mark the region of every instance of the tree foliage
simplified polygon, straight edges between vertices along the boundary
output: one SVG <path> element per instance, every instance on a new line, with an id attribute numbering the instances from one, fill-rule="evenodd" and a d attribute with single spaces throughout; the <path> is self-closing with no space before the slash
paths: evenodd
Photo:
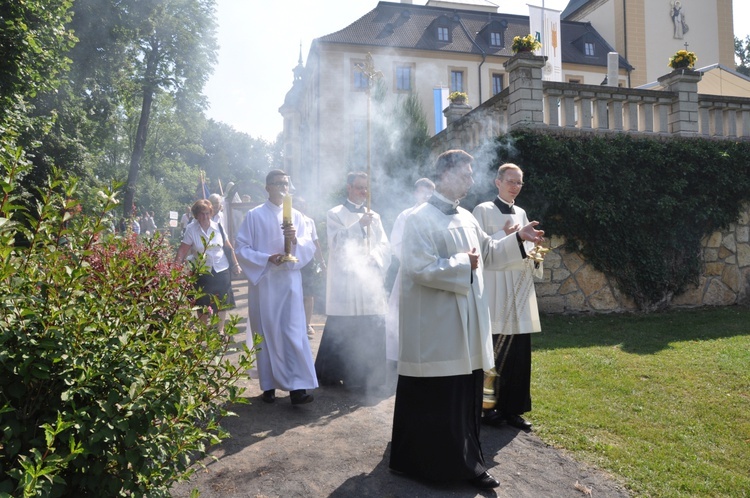
<path id="1" fill-rule="evenodd" d="M 206 326 L 196 318 L 192 305 L 194 279 L 172 265 L 173 252 L 159 237 L 149 240 L 107 235 L 106 211 L 116 204 L 112 191 L 99 192 L 100 210 L 92 216 L 80 215 L 75 182 L 54 177 L 39 195 L 38 209 L 30 213 L 19 202 L 18 180 L 31 167 L 17 152 L 12 160 L 2 160 L 0 215 L 0 422 L 0 496 L 167 496 L 170 485 L 189 476 L 195 459 L 204 456 L 208 447 L 228 436 L 218 423 L 227 414 L 226 404 L 244 401 L 237 383 L 250 365 L 246 348 L 235 364 L 226 359 L 228 345 L 215 332 L 216 319 Z M 15 244 L 19 231 L 28 243 L 24 248 Z M 226 332 L 236 333 L 236 317 Z"/>
<path id="2" fill-rule="evenodd" d="M 66 50 L 76 41 L 71 32 L 65 29 L 65 24 L 70 18 L 69 8 L 72 0 L 53 0 L 45 2 L 21 2 L 5 0 L 0 5 L 0 20 L 3 24 L 0 30 L 0 104 L 0 133 L 4 134 L 31 125 L 26 118 L 28 99 L 35 96 L 39 93 L 54 90 L 57 85 L 59 76 L 67 68 L 69 61 L 65 55 Z"/>
<path id="3" fill-rule="evenodd" d="M 750 77 L 750 36 L 746 36 L 745 40 L 741 40 L 735 36 L 734 42 L 735 50 L 735 54 L 737 61 L 736 70 L 740 73 Z"/>

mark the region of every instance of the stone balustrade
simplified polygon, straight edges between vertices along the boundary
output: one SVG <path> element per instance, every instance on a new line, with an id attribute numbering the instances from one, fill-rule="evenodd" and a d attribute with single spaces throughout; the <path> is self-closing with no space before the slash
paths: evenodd
<path id="1" fill-rule="evenodd" d="M 432 139 L 431 147 L 435 155 L 452 148 L 461 148 L 475 154 L 493 145 L 498 136 L 520 127 L 553 130 L 567 134 L 600 133 L 624 133 L 647 136 L 709 137 L 713 139 L 750 140 L 750 98 L 727 97 L 697 94 L 697 85 L 702 73 L 686 69 L 676 70 L 658 79 L 665 90 L 646 90 L 542 81 L 542 71 L 546 58 L 527 54 L 518 54 L 505 63 L 509 76 L 509 87 L 474 109 L 468 106 L 443 111 L 449 118 L 448 127 Z M 602 312 L 636 310 L 636 304 L 617 289 L 614 281 L 597 271 L 577 254 L 563 251 L 563 240 L 552 238 L 552 249 L 545 258 L 544 278 L 535 285 L 541 310 L 551 313 L 595 311 Z M 672 306 L 730 305 L 747 300 L 750 289 L 750 249 L 749 230 L 750 210 L 748 206 L 738 222 L 725 231 L 714 233 L 703 241 L 704 271 L 698 284 L 672 300 Z"/>
<path id="2" fill-rule="evenodd" d="M 731 97 L 697 94 L 697 85 L 702 76 L 701 72 L 685 69 L 676 70 L 659 78 L 659 82 L 666 90 L 650 90 L 546 81 L 542 81 L 542 69 L 547 58 L 521 52 L 504 63 L 509 76 L 509 87 L 474 109 L 467 105 L 450 106 L 444 110 L 448 123 L 447 128 L 432 138 L 433 150 L 445 150 L 450 147 L 474 148 L 491 141 L 500 134 L 522 127 L 579 132 L 624 133 L 655 136 L 699 136 L 720 139 L 750 139 L 750 98 Z"/>

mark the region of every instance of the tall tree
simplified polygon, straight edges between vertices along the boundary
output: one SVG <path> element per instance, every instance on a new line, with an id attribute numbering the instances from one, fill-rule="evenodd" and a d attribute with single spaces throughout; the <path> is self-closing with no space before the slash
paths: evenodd
<path id="1" fill-rule="evenodd" d="M 125 217 L 130 215 L 135 195 L 141 161 L 146 144 L 153 101 L 157 92 L 166 91 L 174 95 L 177 106 L 184 113 L 189 115 L 203 109 L 206 101 L 197 98 L 204 86 L 216 57 L 215 22 L 215 0 L 152 0 L 140 2 L 134 0 L 130 6 L 138 11 L 140 22 L 137 28 L 137 35 L 131 47 L 131 56 L 134 63 L 135 75 L 140 95 L 140 112 L 134 139 L 123 205 Z"/>
<path id="2" fill-rule="evenodd" d="M 70 18 L 71 0 L 24 1 L 10 0 L 1 0 L 0 5 L 0 54 L 0 134 L 3 139 L 11 138 L 24 128 L 32 126 L 28 113 L 28 101 L 40 92 L 51 91 L 57 87 L 60 75 L 67 69 L 69 61 L 64 54 L 75 41 L 75 37 L 65 28 L 65 24 Z"/>
<path id="3" fill-rule="evenodd" d="M 735 36 L 735 54 L 738 62 L 736 70 L 740 73 L 750 77 L 750 35 L 745 38 L 744 42 Z"/>

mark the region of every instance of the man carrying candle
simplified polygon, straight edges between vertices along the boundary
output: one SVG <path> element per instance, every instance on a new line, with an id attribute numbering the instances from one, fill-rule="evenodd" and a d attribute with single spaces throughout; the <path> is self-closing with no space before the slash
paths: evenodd
<path id="1" fill-rule="evenodd" d="M 384 280 L 391 258 L 389 242 L 378 214 L 369 209 L 367 204 L 369 187 L 367 174 L 362 171 L 348 174 L 347 183 L 347 200 L 327 212 L 327 234 L 329 257 L 327 277 L 326 308 L 327 319 L 316 360 L 316 371 L 322 385 L 344 385 L 347 389 L 364 390 L 385 388 L 385 317 L 387 306 Z"/>
<path id="2" fill-rule="evenodd" d="M 292 405 L 310 403 L 314 397 L 305 390 L 317 388 L 317 381 L 310 346 L 307 337 L 300 270 L 313 258 L 315 247 L 300 212 L 292 208 L 288 176 L 283 170 L 271 170 L 266 177 L 267 201 L 248 212 L 237 234 L 235 248 L 238 260 L 249 281 L 248 314 L 252 334 L 248 334 L 247 345 L 253 347 L 253 333 L 262 337 L 256 356 L 256 365 L 264 402 L 271 403 L 275 401 L 277 389 L 289 391 Z"/>

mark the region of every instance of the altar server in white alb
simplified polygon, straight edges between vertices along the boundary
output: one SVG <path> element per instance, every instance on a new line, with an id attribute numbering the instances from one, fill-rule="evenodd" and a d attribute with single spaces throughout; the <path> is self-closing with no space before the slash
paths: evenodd
<path id="1" fill-rule="evenodd" d="M 406 220 L 403 240 L 399 340 L 398 382 L 395 399 L 390 468 L 415 477 L 435 481 L 463 480 L 480 489 L 494 488 L 500 484 L 487 471 L 479 440 L 482 401 L 483 373 L 494 366 L 488 303 L 484 291 L 483 273 L 487 269 L 500 270 L 525 258 L 523 240 L 542 241 L 543 232 L 535 229 L 537 222 L 531 222 L 516 232 L 500 240 L 494 240 L 484 232 L 470 212 L 457 205 L 473 185 L 472 156 L 461 150 L 451 150 L 439 155 L 435 167 L 436 189 L 431 199 L 414 210 Z"/>
<path id="2" fill-rule="evenodd" d="M 307 336 L 300 269 L 313 258 L 315 246 L 306 228 L 303 215 L 298 210 L 292 210 L 293 227 L 282 228 L 284 198 L 289 192 L 289 177 L 283 170 L 273 170 L 266 176 L 266 189 L 269 198 L 265 203 L 250 210 L 238 231 L 236 239 L 236 256 L 249 282 L 248 305 L 248 316 L 252 332 L 262 337 L 257 354 L 256 365 L 264 402 L 271 403 L 275 401 L 277 389 L 289 391 L 292 405 L 303 404 L 313 401 L 313 396 L 306 391 L 318 387 L 309 341 Z M 291 254 L 297 258 L 298 262 L 284 262 L 285 250 L 285 236 L 292 239 Z M 248 333 L 247 343 L 250 348 L 253 344 L 252 334 Z"/>
<path id="3" fill-rule="evenodd" d="M 385 339 L 385 318 L 387 307 L 385 288 L 385 275 L 391 260 L 390 246 L 379 215 L 367 207 L 368 189 L 368 175 L 363 172 L 353 172 L 347 176 L 347 199 L 341 204 L 329 210 L 327 214 L 327 234 L 329 257 L 326 296 L 326 322 L 315 364 L 319 380 L 322 385 L 342 385 L 346 388 L 357 390 L 380 390 L 385 386 L 386 376 Z"/>
<path id="4" fill-rule="evenodd" d="M 524 430 L 531 430 L 531 424 L 520 415 L 532 409 L 530 392 L 531 370 L 531 333 L 542 331 L 541 327 L 533 278 L 541 278 L 543 272 L 542 263 L 525 260 L 505 271 L 486 271 L 485 276 L 485 288 L 489 303 L 492 323 L 493 343 L 497 352 L 495 388 L 496 408 L 484 411 L 483 422 L 492 425 L 499 425 L 506 422 L 511 426 Z M 514 203 L 523 186 L 523 171 L 515 164 L 507 163 L 500 166 L 494 182 L 499 194 L 493 201 L 477 205 L 473 213 L 483 230 L 495 239 L 500 239 L 517 231 L 529 222 L 525 211 Z M 527 242 L 525 248 L 527 252 L 533 250 L 533 244 Z"/>

